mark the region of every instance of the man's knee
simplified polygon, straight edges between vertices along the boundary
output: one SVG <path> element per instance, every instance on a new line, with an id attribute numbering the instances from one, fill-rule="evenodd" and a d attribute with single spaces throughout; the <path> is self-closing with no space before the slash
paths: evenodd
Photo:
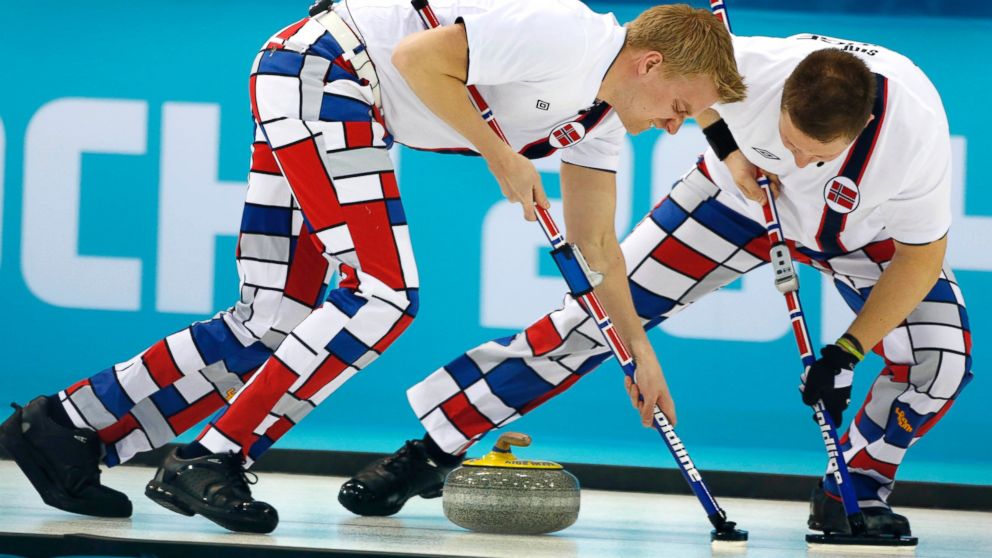
<path id="1" fill-rule="evenodd" d="M 907 368 L 906 378 L 900 378 L 899 370 L 895 370 L 894 379 L 908 382 L 915 385 L 918 391 L 942 400 L 954 399 L 967 384 L 972 376 L 970 369 L 970 357 L 951 351 L 944 351 L 936 349 L 914 351 L 915 364 Z"/>

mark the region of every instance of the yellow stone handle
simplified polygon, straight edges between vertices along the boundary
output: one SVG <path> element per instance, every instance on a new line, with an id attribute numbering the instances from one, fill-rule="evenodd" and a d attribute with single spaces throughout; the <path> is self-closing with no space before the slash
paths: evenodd
<path id="1" fill-rule="evenodd" d="M 511 446 L 526 447 L 530 445 L 532 440 L 530 436 L 525 434 L 513 432 L 508 432 L 501 434 L 493 449 L 507 452 Z"/>

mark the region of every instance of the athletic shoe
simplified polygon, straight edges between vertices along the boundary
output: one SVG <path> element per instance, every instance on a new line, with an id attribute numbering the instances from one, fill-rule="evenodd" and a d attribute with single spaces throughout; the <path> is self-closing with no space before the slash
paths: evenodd
<path id="1" fill-rule="evenodd" d="M 241 456 L 235 453 L 215 454 L 189 459 L 179 457 L 177 448 L 168 455 L 145 490 L 146 496 L 166 508 L 178 513 L 189 516 L 199 514 L 223 527 L 236 532 L 268 533 L 274 530 L 278 523 L 278 512 L 270 505 L 252 498 L 249 485 L 257 483 L 257 477 L 245 470 Z"/>
<path id="2" fill-rule="evenodd" d="M 124 518 L 132 516 L 132 504 L 126 495 L 101 484 L 99 464 L 102 446 L 97 434 L 93 430 L 67 428 L 56 423 L 49 414 L 48 405 L 54 404 L 42 395 L 34 399 L 24 408 L 12 403 L 15 412 L 0 426 L 0 442 L 26 476 L 46 504 L 68 512 L 101 517 Z"/>
<path id="3" fill-rule="evenodd" d="M 351 479 L 342 485 L 337 500 L 348 510 L 358 515 L 369 516 L 387 516 L 397 513 L 411 497 L 418 495 L 424 498 L 436 498 L 442 495 L 445 476 L 459 464 L 447 466 L 438 463 L 429 456 L 423 440 L 409 440 L 395 453 L 375 461 L 365 467 Z"/>
<path id="4" fill-rule="evenodd" d="M 826 493 L 821 482 L 813 491 L 810 502 L 810 512 L 808 520 L 808 525 L 810 529 L 827 533 L 851 534 L 851 529 L 841 500 L 836 496 Z M 883 535 L 897 537 L 911 535 L 911 529 L 907 518 L 886 507 L 861 508 L 865 521 L 867 535 Z"/>

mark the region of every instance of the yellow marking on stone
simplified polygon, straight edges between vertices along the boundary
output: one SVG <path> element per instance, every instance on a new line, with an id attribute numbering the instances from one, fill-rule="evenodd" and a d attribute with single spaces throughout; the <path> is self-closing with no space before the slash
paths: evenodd
<path id="1" fill-rule="evenodd" d="M 463 464 L 464 466 L 481 467 L 496 467 L 505 468 L 559 470 L 563 469 L 562 465 L 550 461 L 518 460 L 512 453 L 506 452 L 507 453 L 493 451 L 480 458 L 467 460 Z"/>

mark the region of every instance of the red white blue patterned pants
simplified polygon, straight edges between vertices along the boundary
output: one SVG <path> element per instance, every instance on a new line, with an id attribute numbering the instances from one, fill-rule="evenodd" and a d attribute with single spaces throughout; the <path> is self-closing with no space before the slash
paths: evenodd
<path id="1" fill-rule="evenodd" d="M 418 278 L 406 220 L 387 147 L 392 144 L 374 100 L 373 84 L 359 77 L 362 64 L 371 64 L 361 45 L 348 51 L 316 20 L 307 18 L 275 34 L 257 55 L 250 78 L 251 109 L 255 124 L 249 183 L 237 251 L 241 296 L 234 306 L 163 339 L 136 356 L 85 379 L 59 393 L 64 406 L 77 426 L 96 429 L 105 445 L 107 465 L 122 463 L 137 453 L 163 445 L 221 408 L 198 440 L 213 452 L 241 451 L 250 463 L 353 375 L 376 359 L 412 321 L 418 309 Z M 333 271 L 341 273 L 338 288 L 326 292 Z"/>
<path id="2" fill-rule="evenodd" d="M 884 506 L 905 451 L 939 421 L 971 377 L 971 343 L 968 319 L 962 295 L 949 268 L 945 266 L 937 283 L 906 321 L 887 335 L 875 350 L 886 362 L 842 442 L 861 505 Z M 562 391 L 611 356 L 595 324 L 570 296 L 562 308 L 543 317 L 519 334 L 479 345 L 447 364 L 407 391 L 412 407 L 431 437 L 447 452 L 460 453 L 487 432 L 510 423 Z M 767 262 L 769 246 L 763 226 L 721 204 L 717 187 L 697 168 L 676 184 L 670 194 L 621 242 L 635 308 L 648 330 L 700 298 Z M 859 311 L 895 250 L 892 240 L 883 240 L 846 254 L 831 256 L 793 247 L 793 258 L 831 276 L 837 289 L 851 308 Z"/>

